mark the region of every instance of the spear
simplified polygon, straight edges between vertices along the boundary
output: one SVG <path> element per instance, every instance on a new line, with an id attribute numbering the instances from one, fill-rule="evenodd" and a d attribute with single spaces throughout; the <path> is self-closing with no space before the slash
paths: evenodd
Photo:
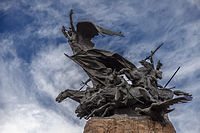
<path id="1" fill-rule="evenodd" d="M 166 87 L 170 82 L 179 70 L 180 68 L 179 66 L 178 68 L 169 80 L 164 87 L 165 89 Z"/>

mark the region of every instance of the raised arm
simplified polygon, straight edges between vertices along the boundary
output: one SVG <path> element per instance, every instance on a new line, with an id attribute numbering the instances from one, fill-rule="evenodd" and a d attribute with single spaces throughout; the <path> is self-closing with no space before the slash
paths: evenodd
<path id="1" fill-rule="evenodd" d="M 73 22 L 72 18 L 73 10 L 71 8 L 69 16 L 70 18 L 70 25 L 73 32 L 75 32 L 75 29 L 73 25 Z"/>
<path id="2" fill-rule="evenodd" d="M 66 30 L 64 26 L 62 27 L 62 31 L 65 37 L 69 40 L 70 40 L 70 38 L 66 32 Z"/>

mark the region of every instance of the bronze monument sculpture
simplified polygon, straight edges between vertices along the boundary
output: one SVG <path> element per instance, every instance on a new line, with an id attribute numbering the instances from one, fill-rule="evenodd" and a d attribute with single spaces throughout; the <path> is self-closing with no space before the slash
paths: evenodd
<path id="1" fill-rule="evenodd" d="M 88 119 L 91 117 L 108 117 L 112 116 L 116 114 L 121 114 L 125 113 L 131 116 L 147 115 L 153 120 L 165 125 L 166 121 L 168 121 L 166 114 L 174 110 L 169 107 L 172 105 L 178 103 L 184 103 L 192 100 L 192 95 L 188 93 L 177 90 L 172 90 L 171 88 L 167 88 L 167 84 L 163 87 L 162 85 L 158 84 L 158 80 L 162 80 L 162 73 L 160 70 L 162 64 L 159 60 L 156 65 L 156 67 L 153 58 L 153 56 L 156 52 L 163 44 L 159 45 L 149 56 L 138 62 L 143 66 L 138 68 L 133 64 L 120 55 L 112 52 L 100 49 L 94 49 L 94 44 L 91 40 L 95 35 L 96 37 L 99 33 L 102 35 L 106 34 L 111 35 L 117 35 L 123 37 L 123 34 L 107 30 L 88 21 L 82 21 L 77 23 L 77 29 L 74 28 L 72 20 L 72 15 L 73 13 L 71 9 L 70 14 L 70 23 L 71 27 L 67 31 L 63 25 L 62 31 L 64 35 L 68 40 L 68 42 L 72 50 L 74 55 L 70 56 L 66 54 L 65 55 L 73 61 L 80 65 L 87 74 L 89 78 L 87 81 L 82 83 L 83 85 L 88 87 L 84 90 L 82 90 L 83 86 L 79 90 L 72 90 L 68 89 L 62 92 L 57 96 L 56 101 L 61 103 L 65 98 L 70 98 L 74 100 L 80 104 L 75 111 L 78 117 Z M 87 85 L 88 82 L 92 82 L 92 86 Z"/>

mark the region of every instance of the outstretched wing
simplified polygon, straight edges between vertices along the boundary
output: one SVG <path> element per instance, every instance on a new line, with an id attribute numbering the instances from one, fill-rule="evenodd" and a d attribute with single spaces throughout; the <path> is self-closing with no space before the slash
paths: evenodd
<path id="1" fill-rule="evenodd" d="M 84 38 L 88 38 L 89 39 L 93 38 L 93 37 L 98 35 L 98 31 L 93 23 L 88 21 L 81 21 L 79 22 L 78 22 L 76 26 L 77 26 L 77 32 L 83 36 Z"/>
<path id="2" fill-rule="evenodd" d="M 159 109 L 165 109 L 169 108 L 169 106 L 180 103 L 185 103 L 192 100 L 192 97 L 190 96 L 186 96 L 188 97 L 180 97 L 169 100 L 162 102 L 158 103 L 154 103 L 150 106 L 153 106 L 150 108 L 154 110 Z"/>
<path id="3" fill-rule="evenodd" d="M 113 35 L 117 35 L 123 37 L 124 37 L 124 35 L 120 33 L 118 33 L 108 30 L 96 25 L 91 22 L 87 21 L 81 21 L 79 22 L 78 22 L 76 26 L 77 26 L 77 32 L 83 36 L 85 38 L 91 39 L 92 38 L 98 35 L 98 33 L 99 33 L 104 36 L 104 34 Z"/>
<path id="4" fill-rule="evenodd" d="M 103 28 L 99 26 L 95 25 L 97 30 L 100 31 L 98 32 L 104 36 L 104 34 L 111 35 L 117 35 L 123 37 L 124 37 L 124 35 L 120 33 L 114 32 Z"/>
<path id="5" fill-rule="evenodd" d="M 186 96 L 188 97 L 180 97 L 169 100 L 167 100 L 167 101 L 162 103 L 161 106 L 169 107 L 169 106 L 180 103 L 187 103 L 187 102 L 192 100 L 192 97 L 190 96 Z"/>

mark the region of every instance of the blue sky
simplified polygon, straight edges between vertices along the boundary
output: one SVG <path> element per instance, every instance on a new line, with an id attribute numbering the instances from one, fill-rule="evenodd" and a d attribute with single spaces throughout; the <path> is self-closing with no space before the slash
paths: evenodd
<path id="1" fill-rule="evenodd" d="M 200 80 L 200 0 L 164 0 L 160 1 L 154 0 L 90 0 L 33 0 L 29 1 L 23 0 L 1 0 L 0 5 L 0 106 L 0 129 L 1 133 L 52 133 L 57 132 L 64 133 L 68 132 L 73 133 L 79 133 L 83 131 L 85 120 L 80 120 L 75 115 L 74 111 L 77 105 L 74 101 L 68 100 L 59 104 L 55 102 L 55 98 L 63 89 L 78 89 L 82 80 L 86 80 L 87 76 L 78 65 L 65 57 L 63 53 L 72 54 L 66 40 L 62 34 L 61 29 L 62 25 L 69 27 L 69 21 L 68 14 L 71 8 L 75 10 L 73 18 L 75 23 L 82 20 L 89 20 L 100 26 L 117 32 L 121 31 L 127 37 L 123 38 L 115 36 L 97 37 L 93 39 L 96 45 L 95 48 L 99 48 L 117 52 L 138 66 L 138 61 L 144 58 L 153 49 L 162 42 L 166 44 L 155 54 L 155 60 L 160 60 L 164 65 L 162 69 L 163 73 L 163 80 L 159 82 L 164 85 L 176 69 L 180 66 L 182 67 L 169 86 L 176 86 L 178 89 L 192 93 L 194 98 L 191 103 L 185 104 L 175 105 L 176 110 L 169 115 L 172 122 L 176 129 L 177 133 L 196 133 L 200 132 L 200 95 L 200 90 L 199 86 Z"/>

